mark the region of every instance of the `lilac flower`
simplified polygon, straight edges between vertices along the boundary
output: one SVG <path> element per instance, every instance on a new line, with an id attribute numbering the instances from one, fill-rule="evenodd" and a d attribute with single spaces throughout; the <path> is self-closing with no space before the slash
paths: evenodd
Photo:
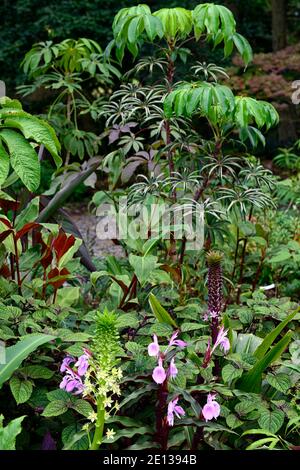
<path id="1" fill-rule="evenodd" d="M 228 330 L 224 330 L 224 326 L 222 326 L 219 331 L 216 341 L 211 352 L 212 354 L 219 344 L 221 348 L 225 353 L 229 351 L 230 347 L 230 343 L 228 338 L 227 337 Z"/>
<path id="2" fill-rule="evenodd" d="M 63 360 L 63 361 L 60 368 L 60 372 L 65 372 L 69 367 L 71 363 L 75 362 L 75 360 L 74 358 L 70 356 L 66 356 Z"/>
<path id="3" fill-rule="evenodd" d="M 168 406 L 167 415 L 167 419 L 169 426 L 173 426 L 174 424 L 174 413 L 179 419 L 180 417 L 185 415 L 185 412 L 181 406 L 177 405 L 178 401 L 178 398 L 175 399 L 169 402 Z"/>
<path id="4" fill-rule="evenodd" d="M 166 377 L 166 373 L 162 365 L 162 359 L 160 358 L 158 362 L 158 366 L 154 368 L 152 375 L 153 379 L 157 384 L 161 384 L 165 381 Z"/>
<path id="5" fill-rule="evenodd" d="M 148 355 L 151 356 L 158 356 L 160 348 L 159 347 L 157 336 L 154 333 L 153 338 L 153 342 L 149 344 L 148 349 Z"/>
<path id="6" fill-rule="evenodd" d="M 80 377 L 81 376 L 85 375 L 86 372 L 89 366 L 89 365 L 88 361 L 90 356 L 88 354 L 84 354 L 80 356 L 75 364 L 75 367 L 77 367 L 77 371 Z"/>
<path id="7" fill-rule="evenodd" d="M 215 418 L 216 419 L 220 414 L 220 406 L 215 399 L 215 394 L 208 394 L 207 401 L 202 410 L 202 414 L 206 421 L 206 422 Z"/>
<path id="8" fill-rule="evenodd" d="M 186 342 L 182 340 L 178 340 L 176 339 L 179 333 L 178 331 L 175 331 L 172 336 L 169 342 L 168 348 L 170 348 L 172 346 L 177 346 L 181 348 L 182 349 L 187 346 L 187 344 Z"/>
<path id="9" fill-rule="evenodd" d="M 66 374 L 63 378 L 60 384 L 60 389 L 63 389 L 68 392 L 72 392 L 76 395 L 82 393 L 84 389 L 84 386 L 82 381 L 80 377 L 75 375 L 73 371 L 72 370 L 68 370 Z"/>
<path id="10" fill-rule="evenodd" d="M 175 364 L 175 361 L 174 356 L 171 360 L 168 371 L 168 373 L 171 378 L 175 378 L 177 376 L 178 372 L 178 370 Z"/>

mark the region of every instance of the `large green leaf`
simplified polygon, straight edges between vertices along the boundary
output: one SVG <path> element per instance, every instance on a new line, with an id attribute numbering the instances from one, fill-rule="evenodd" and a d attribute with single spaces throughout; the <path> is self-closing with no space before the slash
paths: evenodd
<path id="1" fill-rule="evenodd" d="M 157 256 L 150 255 L 142 256 L 138 256 L 131 254 L 129 256 L 129 263 L 133 268 L 136 276 L 143 287 L 148 280 L 151 274 L 159 265 Z"/>
<path id="2" fill-rule="evenodd" d="M 4 125 L 8 127 L 14 127 L 20 129 L 26 139 L 34 140 L 36 143 L 43 144 L 52 156 L 54 160 L 57 167 L 61 166 L 62 161 L 58 153 L 60 149 L 60 144 L 52 127 L 46 122 L 28 114 L 27 116 L 15 116 L 5 119 Z"/>
<path id="3" fill-rule="evenodd" d="M 300 310 L 300 307 L 293 312 L 275 328 L 266 336 L 260 345 L 259 345 L 254 353 L 254 356 L 258 359 L 262 359 L 278 336 L 281 332 L 295 316 Z"/>
<path id="4" fill-rule="evenodd" d="M 25 359 L 34 351 L 40 346 L 56 338 L 50 335 L 42 334 L 29 334 L 13 346 L 8 347 L 6 350 L 6 360 L 5 364 L 0 364 L 0 388 L 2 387 L 3 383 L 9 379 L 13 373 L 21 364 L 24 359 Z"/>
<path id="5" fill-rule="evenodd" d="M 34 149 L 26 139 L 22 135 L 15 131 L 10 129 L 4 129 L 0 131 L 0 137 L 5 143 L 9 151 L 11 165 L 21 180 L 30 192 L 34 192 L 39 187 L 40 181 L 40 166 L 37 155 Z"/>
<path id="6" fill-rule="evenodd" d="M 290 341 L 292 336 L 292 332 L 288 332 L 268 353 L 255 363 L 255 365 L 239 379 L 236 383 L 236 388 L 240 389 L 247 392 L 259 393 L 261 389 L 262 377 L 263 373 L 271 363 L 278 359 L 287 347 Z"/>
<path id="7" fill-rule="evenodd" d="M 19 417 L 9 422 L 7 426 L 3 427 L 3 415 L 0 415 L 0 450 L 15 450 L 15 445 L 16 437 L 21 433 L 22 429 L 21 425 L 23 420 L 24 420 L 25 416 Z"/>
<path id="8" fill-rule="evenodd" d="M 2 185 L 6 180 L 8 176 L 9 172 L 10 163 L 9 160 L 9 156 L 5 150 L 2 146 L 0 140 L 0 188 Z"/>
<path id="9" fill-rule="evenodd" d="M 176 323 L 169 313 L 163 308 L 155 296 L 151 293 L 150 292 L 149 299 L 149 303 L 152 311 L 155 316 L 159 322 L 168 324 L 175 327 L 175 328 L 179 328 L 178 327 Z"/>

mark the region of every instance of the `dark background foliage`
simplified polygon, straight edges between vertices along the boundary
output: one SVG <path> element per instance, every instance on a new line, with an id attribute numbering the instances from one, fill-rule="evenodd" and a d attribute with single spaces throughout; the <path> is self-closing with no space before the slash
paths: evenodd
<path id="1" fill-rule="evenodd" d="M 31 47 L 33 43 L 50 39 L 60 40 L 70 37 L 87 37 L 97 40 L 102 46 L 106 45 L 111 38 L 111 25 L 114 16 L 120 8 L 140 3 L 136 0 L 64 0 L 60 1 L 52 0 L 1 0 L 0 5 L 0 71 L 1 79 L 6 81 L 10 93 L 15 85 L 22 83 L 23 77 L 19 65 L 24 55 Z M 248 38 L 256 52 L 263 51 L 270 51 L 272 47 L 272 32 L 270 7 L 267 0 L 240 1 L 236 0 L 222 0 L 215 3 L 223 3 L 233 10 L 238 22 L 240 32 Z M 182 6 L 191 9 L 202 1 L 196 0 L 145 0 L 141 3 L 148 3 L 154 10 L 164 7 Z M 297 33 L 297 23 L 299 2 L 290 0 L 288 15 L 289 29 L 290 33 Z"/>

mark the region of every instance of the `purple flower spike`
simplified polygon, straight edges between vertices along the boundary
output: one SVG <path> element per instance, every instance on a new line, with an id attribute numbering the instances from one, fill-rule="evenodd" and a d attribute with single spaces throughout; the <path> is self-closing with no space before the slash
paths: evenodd
<path id="1" fill-rule="evenodd" d="M 152 375 L 153 379 L 157 384 L 161 384 L 165 381 L 166 377 L 166 373 L 162 365 L 162 359 L 159 359 L 158 364 L 158 366 L 154 368 Z"/>
<path id="2" fill-rule="evenodd" d="M 68 356 L 64 358 L 60 368 L 60 372 L 64 372 L 67 371 L 71 363 L 75 362 L 75 359 L 73 357 L 69 356 Z"/>
<path id="3" fill-rule="evenodd" d="M 160 350 L 157 337 L 154 333 L 153 338 L 153 342 L 149 344 L 148 349 L 148 355 L 151 356 L 158 356 Z"/>
<path id="4" fill-rule="evenodd" d="M 169 426 L 173 426 L 174 424 L 174 413 L 179 419 L 180 417 L 185 415 L 185 412 L 181 406 L 177 405 L 178 401 L 178 398 L 177 398 L 173 400 L 168 404 L 167 419 Z"/>
<path id="5" fill-rule="evenodd" d="M 220 406 L 215 399 L 215 395 L 213 394 L 209 394 L 207 398 L 207 402 L 204 406 L 202 410 L 202 414 L 206 422 L 215 418 L 216 420 L 220 414 Z"/>
<path id="6" fill-rule="evenodd" d="M 86 375 L 85 374 L 86 372 L 89 366 L 89 365 L 88 361 L 90 356 L 86 355 L 88 354 L 83 354 L 83 355 L 79 357 L 77 363 L 76 361 L 75 367 L 77 367 L 77 371 L 80 376 Z"/>
<path id="7" fill-rule="evenodd" d="M 177 376 L 178 372 L 178 370 L 175 364 L 175 360 L 173 357 L 170 363 L 169 370 L 169 372 L 168 370 L 169 375 L 171 378 L 175 378 Z"/>

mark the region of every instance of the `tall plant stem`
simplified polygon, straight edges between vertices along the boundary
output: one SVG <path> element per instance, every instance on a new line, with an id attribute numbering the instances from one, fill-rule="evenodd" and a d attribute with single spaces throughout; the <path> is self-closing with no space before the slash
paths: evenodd
<path id="1" fill-rule="evenodd" d="M 14 257 L 15 261 L 16 273 L 17 275 L 18 291 L 21 296 L 22 293 L 21 287 L 22 283 L 20 273 L 19 260 L 19 256 L 18 252 L 17 241 L 15 235 L 13 234 L 14 247 L 15 253 Z"/>
<path id="2" fill-rule="evenodd" d="M 156 410 L 156 438 L 157 442 L 161 445 L 161 450 L 167 450 L 168 442 L 169 428 L 165 415 L 167 406 L 168 390 L 168 381 L 167 379 L 159 386 L 158 393 L 158 398 Z"/>
<path id="3" fill-rule="evenodd" d="M 96 422 L 95 431 L 92 443 L 91 444 L 89 450 L 98 450 L 101 444 L 103 436 L 104 425 L 105 419 L 105 410 L 104 406 L 103 399 L 102 397 L 99 397 L 97 401 L 97 417 Z"/>

